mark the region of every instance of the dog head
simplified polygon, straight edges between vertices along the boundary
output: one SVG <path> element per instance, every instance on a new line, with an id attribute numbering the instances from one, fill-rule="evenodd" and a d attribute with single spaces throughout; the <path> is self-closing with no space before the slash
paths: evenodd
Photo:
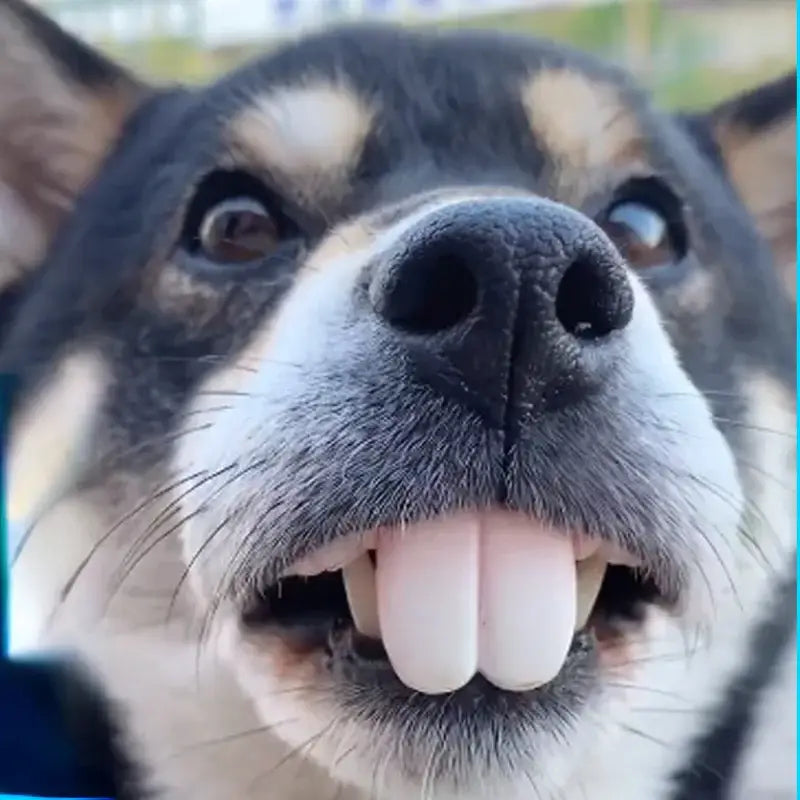
<path id="1" fill-rule="evenodd" d="M 779 387 L 793 382 L 794 75 L 693 118 L 664 115 L 621 71 L 545 41 L 480 33 L 426 34 L 361 26 L 322 33 L 287 46 L 205 88 L 152 89 L 72 40 L 29 9 L 11 1 L 0 10 L 0 286 L 4 311 L 0 368 L 17 376 L 10 464 L 11 512 L 32 524 L 19 551 L 38 614 L 69 618 L 75 595 L 107 625 L 162 624 L 165 609 L 195 621 L 193 632 L 230 671 L 265 721 L 294 746 L 313 741 L 313 756 L 340 779 L 463 795 L 476 783 L 510 797 L 532 788 L 545 798 L 581 778 L 581 763 L 632 719 L 630 687 L 645 686 L 664 647 L 713 624 L 751 561 L 754 440 L 742 426 L 752 406 L 745 384 L 755 374 Z M 49 585 L 34 576 L 46 561 Z"/>

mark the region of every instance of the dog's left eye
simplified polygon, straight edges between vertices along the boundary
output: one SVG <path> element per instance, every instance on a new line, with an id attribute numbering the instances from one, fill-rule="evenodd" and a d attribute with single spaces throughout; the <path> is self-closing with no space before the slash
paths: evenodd
<path id="1" fill-rule="evenodd" d="M 687 253 L 687 235 L 680 211 L 680 205 L 676 198 L 659 184 L 652 181 L 638 181 L 627 187 L 605 213 L 602 225 L 628 262 L 634 269 L 644 269 L 671 264 L 681 260 Z"/>

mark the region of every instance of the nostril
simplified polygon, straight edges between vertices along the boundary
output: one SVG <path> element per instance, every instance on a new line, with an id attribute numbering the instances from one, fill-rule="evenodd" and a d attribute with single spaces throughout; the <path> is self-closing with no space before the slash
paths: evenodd
<path id="1" fill-rule="evenodd" d="M 592 340 L 602 338 L 617 330 L 625 328 L 632 317 L 633 301 L 632 292 L 624 274 L 617 268 L 610 269 L 590 258 L 579 258 L 568 267 L 561 280 L 556 295 L 556 315 L 563 328 L 570 334 L 582 340 Z"/>
<path id="2" fill-rule="evenodd" d="M 474 310 L 478 302 L 478 283 L 465 255 L 450 248 L 431 248 L 400 264 L 394 273 L 380 300 L 378 310 L 391 325 L 411 333 L 430 334 L 444 331 L 465 320 Z"/>

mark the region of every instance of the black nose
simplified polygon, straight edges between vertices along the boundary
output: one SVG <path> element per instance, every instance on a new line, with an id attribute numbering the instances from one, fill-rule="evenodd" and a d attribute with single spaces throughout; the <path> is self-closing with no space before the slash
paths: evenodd
<path id="1" fill-rule="evenodd" d="M 492 424 L 506 425 L 511 407 L 524 417 L 578 402 L 603 384 L 619 350 L 619 333 L 630 323 L 634 299 L 620 255 L 599 228 L 583 214 L 544 199 L 514 199 L 463 201 L 433 213 L 409 231 L 378 267 L 370 286 L 371 303 L 409 355 L 414 377 L 478 411 Z"/>

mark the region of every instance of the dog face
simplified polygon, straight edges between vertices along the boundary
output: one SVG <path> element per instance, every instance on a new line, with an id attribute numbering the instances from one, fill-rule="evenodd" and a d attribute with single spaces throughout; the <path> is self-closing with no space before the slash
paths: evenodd
<path id="1" fill-rule="evenodd" d="M 477 785 L 513 797 L 532 791 L 547 798 L 586 778 L 585 765 L 635 721 L 635 689 L 680 680 L 662 656 L 684 654 L 685 639 L 719 624 L 764 544 L 751 513 L 759 448 L 748 427 L 753 377 L 781 388 L 793 382 L 794 76 L 700 117 L 664 115 L 618 70 L 545 42 L 486 34 L 427 35 L 391 29 L 355 28 L 319 34 L 284 48 L 205 89 L 151 90 L 57 31 L 35 13 L 12 2 L 1 11 L 0 196 L 9 221 L 0 232 L 4 320 L 0 367 L 18 375 L 10 467 L 12 513 L 28 523 L 15 580 L 29 608 L 83 641 L 102 634 L 85 621 L 99 616 L 105 632 L 166 624 L 164 614 L 192 622 L 186 641 L 224 664 L 265 722 L 343 781 L 464 797 Z M 62 556 L 57 567 L 43 549 L 56 546 Z"/>

